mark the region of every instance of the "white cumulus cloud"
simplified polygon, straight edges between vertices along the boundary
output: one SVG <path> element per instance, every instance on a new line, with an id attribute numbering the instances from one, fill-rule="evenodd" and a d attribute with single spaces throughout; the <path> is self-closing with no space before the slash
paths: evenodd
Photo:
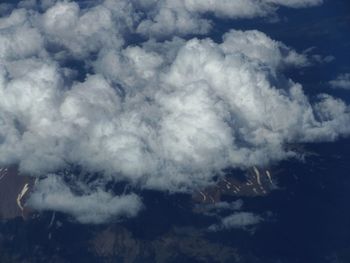
<path id="1" fill-rule="evenodd" d="M 55 210 L 71 214 L 80 222 L 100 223 L 114 218 L 134 216 L 141 207 L 141 200 L 135 195 L 115 196 L 102 187 L 109 182 L 124 182 L 138 188 L 146 188 L 173 192 L 188 191 L 211 185 L 226 167 L 245 168 L 255 165 L 265 165 L 294 156 L 293 152 L 285 151 L 285 144 L 320 141 L 330 141 L 349 134 L 349 107 L 341 100 L 322 93 L 314 104 L 310 102 L 301 85 L 283 75 L 285 68 L 311 66 L 306 56 L 256 30 L 247 31 L 233 30 L 226 33 L 219 44 L 208 38 L 183 39 L 178 37 L 164 41 L 161 37 L 170 34 L 184 35 L 205 33 L 213 24 L 202 16 L 209 12 L 219 17 L 236 18 L 240 8 L 255 9 L 242 14 L 247 17 L 270 14 L 281 3 L 274 1 L 197 1 L 193 0 L 173 1 L 122 1 L 108 0 L 99 1 L 85 9 L 73 1 L 41 1 L 42 11 L 16 9 L 8 16 L 0 19 L 0 165 L 18 164 L 21 172 L 41 178 L 48 173 L 55 173 L 73 164 L 82 167 L 87 171 L 99 174 L 100 187 L 96 190 L 77 175 L 73 180 L 86 186 L 79 195 L 58 175 L 40 179 L 29 205 L 41 210 Z M 289 1 L 287 6 L 302 7 L 320 3 L 311 1 Z M 135 35 L 141 38 L 150 35 L 155 37 L 128 43 Z M 88 215 L 89 207 L 95 212 Z M 81 66 L 71 66 L 70 61 Z M 80 70 L 83 79 L 77 77 Z M 85 204 L 76 209 L 79 203 Z"/>

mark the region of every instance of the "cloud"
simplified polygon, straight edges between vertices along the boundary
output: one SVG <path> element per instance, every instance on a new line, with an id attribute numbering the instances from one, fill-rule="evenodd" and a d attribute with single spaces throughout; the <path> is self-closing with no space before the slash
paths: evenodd
<path id="1" fill-rule="evenodd" d="M 231 202 L 222 201 L 211 204 L 200 204 L 196 205 L 196 210 L 204 212 L 206 215 L 215 217 L 219 217 L 220 214 L 227 213 L 227 211 L 234 211 L 241 210 L 243 206 L 243 202 L 240 198 L 238 200 Z"/>
<path id="2" fill-rule="evenodd" d="M 207 32 L 187 26 L 188 19 L 195 19 L 193 26 L 209 11 L 218 16 L 229 16 L 232 2 L 223 1 L 177 1 L 122 1 L 106 0 L 84 8 L 71 1 L 45 1 L 43 11 L 16 9 L 8 16 L 0 19 L 0 165 L 18 164 L 21 172 L 40 178 L 49 173 L 56 173 L 72 165 L 83 167 L 85 171 L 98 174 L 99 188 L 95 189 L 77 174 L 73 181 L 85 185 L 80 194 L 74 192 L 71 185 L 57 174 L 40 180 L 30 204 L 40 210 L 51 209 L 72 214 L 78 221 L 98 223 L 122 216 L 134 216 L 142 204 L 135 195 L 115 196 L 104 188 L 110 181 L 127 183 L 135 187 L 177 192 L 187 192 L 215 183 L 215 177 L 228 167 L 245 168 L 255 165 L 265 165 L 294 156 L 293 152 L 285 150 L 284 144 L 320 141 L 330 141 L 349 134 L 349 107 L 342 101 L 325 94 L 320 95 L 315 103 L 311 103 L 300 85 L 284 76 L 285 68 L 310 66 L 308 57 L 256 30 L 247 31 L 229 30 L 218 43 L 208 38 L 183 39 L 178 37 L 164 41 L 160 36 L 175 31 L 182 35 Z M 166 7 L 176 15 L 176 28 L 170 30 L 165 22 L 157 22 L 155 38 L 131 42 L 131 36 L 150 35 L 139 28 L 149 20 L 152 28 L 155 17 Z M 253 6 L 276 7 L 277 3 L 250 1 Z M 96 211 L 92 219 L 87 215 L 88 207 Z M 124 208 L 130 203 L 133 212 L 129 215 Z M 73 210 L 77 203 L 84 203 L 84 208 Z M 77 78 L 77 69 L 86 79 Z M 183 17 L 175 12 L 183 12 L 191 17 Z"/>
<path id="3" fill-rule="evenodd" d="M 239 210 L 241 209 L 243 205 L 243 201 L 240 199 L 236 200 L 238 201 L 228 202 L 219 202 L 215 204 L 211 205 L 210 203 L 209 207 L 210 209 L 217 210 Z"/>
<path id="4" fill-rule="evenodd" d="M 1 3 L 0 6 L 0 15 L 5 15 L 9 13 L 13 8 L 13 5 L 9 3 Z"/>
<path id="5" fill-rule="evenodd" d="M 204 18 L 206 14 L 211 14 L 219 18 L 225 18 L 236 19 L 262 17 L 270 16 L 275 14 L 279 6 L 298 8 L 308 7 L 322 4 L 323 0 L 290 0 L 286 1 L 276 0 L 265 0 L 261 1 L 255 0 L 238 0 L 234 1 L 224 0 L 192 0 L 170 1 L 172 0 L 148 1 L 139 0 L 137 1 L 142 13 L 145 9 L 153 11 L 146 13 L 146 18 L 140 22 L 137 28 L 137 32 L 145 35 L 161 37 L 172 35 L 186 35 L 191 33 L 200 34 L 205 34 L 209 32 L 213 25 L 211 19 Z"/>
<path id="6" fill-rule="evenodd" d="M 325 64 L 333 62 L 336 58 L 334 56 L 330 55 L 323 55 L 315 53 L 313 52 L 318 48 L 314 47 L 310 47 L 303 51 L 303 55 L 308 57 L 309 63 L 309 67 L 311 63 L 312 64 Z"/>
<path id="7" fill-rule="evenodd" d="M 332 88 L 346 89 L 350 89 L 350 73 L 346 73 L 338 75 L 336 79 L 330 81 L 329 84 L 330 84 Z"/>
<path id="8" fill-rule="evenodd" d="M 323 4 L 323 0 L 264 0 L 264 2 L 278 5 L 285 6 L 285 7 L 298 8 L 306 7 L 315 6 Z"/>
<path id="9" fill-rule="evenodd" d="M 32 27 L 30 24 L 27 12 L 21 9 L 13 12 L 9 17 L 0 19 L 0 28 L 1 32 L 0 37 L 0 59 L 12 59 L 14 60 L 25 57 L 33 56 L 39 53 L 43 48 L 43 38 L 38 29 Z"/>
<path id="10" fill-rule="evenodd" d="M 248 212 L 237 212 L 233 214 L 226 217 L 222 218 L 220 223 L 215 225 L 211 225 L 209 228 L 210 231 L 218 231 L 226 229 L 245 229 L 251 227 L 253 227 L 263 221 L 263 218 L 258 215 Z"/>
<path id="11" fill-rule="evenodd" d="M 92 52 L 96 52 L 102 48 L 113 47 L 117 48 L 123 44 L 123 37 L 119 33 L 120 28 L 118 26 L 113 20 L 113 11 L 102 5 L 98 5 L 86 11 L 81 10 L 78 4 L 74 2 L 59 2 L 48 9 L 41 18 L 37 21 L 41 28 L 44 32 L 46 37 L 50 44 L 63 46 L 72 54 L 76 56 L 87 56 Z"/>
<path id="12" fill-rule="evenodd" d="M 272 39 L 262 32 L 255 30 L 246 31 L 232 30 L 224 35 L 222 46 L 223 50 L 228 53 L 233 53 L 235 52 L 240 53 L 249 58 L 260 62 L 263 64 L 269 64 L 271 69 L 278 69 L 282 67 L 288 67 L 292 66 L 299 67 L 303 67 L 308 65 L 308 59 L 305 55 L 299 54 L 294 50 L 280 42 Z"/>
<path id="13" fill-rule="evenodd" d="M 27 203 L 28 206 L 31 206 L 40 211 L 51 210 L 67 213 L 73 216 L 77 220 L 82 223 L 98 224 L 117 219 L 121 217 L 134 217 L 142 208 L 142 203 L 139 197 L 134 194 L 116 196 L 101 189 L 91 190 L 85 190 L 84 194 L 80 195 L 73 193 L 69 186 L 66 185 L 60 177 L 53 175 L 49 175 L 46 179 L 41 180 L 35 185 L 35 189 Z"/>

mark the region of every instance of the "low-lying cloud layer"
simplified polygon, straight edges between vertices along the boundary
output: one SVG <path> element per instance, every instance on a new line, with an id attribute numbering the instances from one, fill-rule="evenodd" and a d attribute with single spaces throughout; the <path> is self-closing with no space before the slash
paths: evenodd
<path id="1" fill-rule="evenodd" d="M 50 209 L 69 213 L 82 222 L 98 223 L 122 216 L 134 216 L 142 207 L 140 199 L 133 194 L 118 197 L 109 192 L 104 185 L 108 181 L 125 181 L 136 187 L 172 191 L 189 191 L 212 183 L 214 177 L 227 167 L 245 168 L 254 165 L 263 165 L 293 156 L 293 152 L 285 151 L 284 144 L 330 140 L 349 134 L 349 107 L 342 101 L 322 93 L 312 105 L 300 85 L 285 77 L 282 70 L 289 67 L 303 67 L 309 65 L 308 58 L 280 42 L 273 40 L 262 32 L 232 30 L 225 34 L 220 44 L 208 39 L 168 37 L 172 35 L 207 34 L 214 23 L 203 16 L 208 13 L 227 18 L 266 16 L 274 13 L 279 5 L 295 8 L 321 4 L 318 0 L 214 1 L 183 0 L 179 1 L 121 1 L 106 0 L 91 4 L 85 9 L 74 2 L 64 1 L 21 2 L 27 9 L 16 8 L 7 16 L 0 19 L 0 161 L 1 165 L 18 164 L 22 172 L 35 176 L 56 172 L 72 164 L 81 166 L 88 171 L 100 173 L 100 186 L 92 191 L 86 181 L 83 193 L 75 194 L 58 175 L 51 175 L 39 182 L 29 204 L 40 210 Z M 136 45 L 128 42 L 136 36 L 147 38 Z M 84 81 L 79 81 L 82 70 L 87 72 Z M 82 177 L 76 174 L 75 181 L 83 181 Z M 76 204 L 84 204 L 75 210 Z M 95 211 L 91 216 L 89 209 Z"/>
<path id="2" fill-rule="evenodd" d="M 133 194 L 119 196 L 115 196 L 100 189 L 93 190 L 86 188 L 83 197 L 73 193 L 71 189 L 64 183 L 62 179 L 54 175 L 48 175 L 47 179 L 40 180 L 36 187 L 36 191 L 31 196 L 28 205 L 35 207 L 38 210 L 45 210 L 49 208 L 55 211 L 63 212 L 71 214 L 79 221 L 83 223 L 90 223 L 99 224 L 113 219 L 117 217 L 134 217 L 142 208 L 142 203 L 140 199 L 137 195 Z"/>

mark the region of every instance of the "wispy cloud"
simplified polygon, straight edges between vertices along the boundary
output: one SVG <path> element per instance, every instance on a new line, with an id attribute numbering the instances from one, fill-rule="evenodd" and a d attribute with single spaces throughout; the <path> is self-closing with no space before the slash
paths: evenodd
<path id="1" fill-rule="evenodd" d="M 237 212 L 235 213 L 230 215 L 226 217 L 222 218 L 219 224 L 211 225 L 209 228 L 210 231 L 218 231 L 228 229 L 247 229 L 255 226 L 264 220 L 263 219 L 263 218 L 253 213 L 247 212 Z"/>
<path id="2" fill-rule="evenodd" d="M 350 73 L 345 73 L 337 76 L 336 79 L 330 81 L 329 84 L 330 84 L 332 88 L 346 89 L 349 90 L 350 88 Z"/>

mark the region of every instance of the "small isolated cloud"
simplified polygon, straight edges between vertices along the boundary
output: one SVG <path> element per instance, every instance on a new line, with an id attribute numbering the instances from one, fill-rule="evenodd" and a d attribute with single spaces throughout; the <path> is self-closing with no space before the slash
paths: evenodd
<path id="1" fill-rule="evenodd" d="M 310 60 L 314 61 L 315 63 L 322 64 L 330 63 L 334 61 L 335 59 L 335 57 L 331 55 L 326 56 L 318 55 L 320 54 L 315 54 L 310 57 Z"/>
<path id="2" fill-rule="evenodd" d="M 206 214 L 210 216 L 216 216 L 221 213 L 224 212 L 230 211 L 234 211 L 242 209 L 243 205 L 243 201 L 240 199 L 237 200 L 232 202 L 226 202 L 224 201 L 215 203 L 205 204 L 200 204 L 195 207 L 199 209 L 199 211 L 205 211 Z"/>
<path id="3" fill-rule="evenodd" d="M 239 200 L 232 202 L 218 202 L 214 204 L 210 204 L 210 209 L 215 210 L 240 210 L 243 206 L 243 202 L 240 198 Z"/>
<path id="4" fill-rule="evenodd" d="M 117 219 L 121 217 L 134 217 L 142 208 L 142 203 L 140 198 L 136 195 L 132 194 L 117 196 L 105 191 L 102 188 L 93 190 L 85 189 L 84 194 L 79 194 L 73 193 L 69 186 L 65 184 L 63 180 L 56 175 L 48 175 L 47 179 L 40 180 L 35 186 L 34 192 L 31 195 L 27 203 L 28 206 L 35 207 L 35 209 L 40 211 L 51 210 L 57 211 L 70 214 L 78 221 L 82 223 L 98 224 Z"/>
<path id="5" fill-rule="evenodd" d="M 336 79 L 330 81 L 329 84 L 330 84 L 332 88 L 336 88 L 350 90 L 350 73 L 346 73 L 338 75 Z"/>
<path id="6" fill-rule="evenodd" d="M 233 214 L 226 217 L 222 218 L 220 223 L 210 226 L 209 229 L 211 231 L 218 231 L 226 229 L 245 229 L 253 227 L 263 221 L 263 218 L 253 213 L 247 212 L 238 212 Z"/>
<path id="7" fill-rule="evenodd" d="M 315 53 L 313 52 L 318 48 L 314 47 L 310 47 L 303 51 L 303 55 L 307 57 L 309 66 L 310 66 L 313 64 L 325 64 L 333 62 L 336 58 L 334 56 L 330 55 L 323 55 Z"/>

